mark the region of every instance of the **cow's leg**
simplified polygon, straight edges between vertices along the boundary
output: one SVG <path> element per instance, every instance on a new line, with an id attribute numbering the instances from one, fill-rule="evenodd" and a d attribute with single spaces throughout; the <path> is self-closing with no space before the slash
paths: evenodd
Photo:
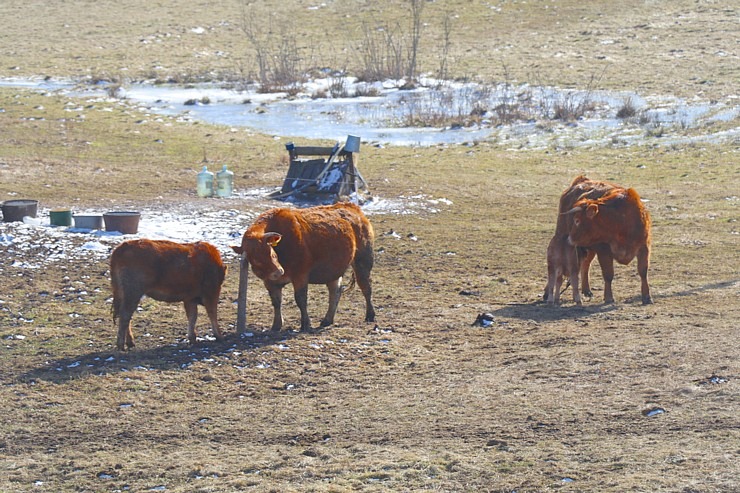
<path id="1" fill-rule="evenodd" d="M 590 288 L 590 266 L 596 254 L 596 252 L 590 249 L 585 249 L 578 247 L 577 251 L 580 267 L 580 278 L 582 283 L 581 292 L 584 296 L 588 297 L 589 299 L 593 297 L 593 294 Z"/>
<path id="2" fill-rule="evenodd" d="M 273 331 L 279 331 L 282 329 L 283 319 L 281 307 L 282 305 L 282 286 L 276 286 L 265 283 L 270 297 L 274 312 L 273 322 L 271 329 Z"/>
<path id="3" fill-rule="evenodd" d="M 565 256 L 565 261 L 567 264 L 567 273 L 572 290 L 574 303 L 579 306 L 582 306 L 581 295 L 579 288 L 579 260 L 578 249 L 574 248 L 570 253 Z"/>
<path id="4" fill-rule="evenodd" d="M 197 308 L 198 304 L 193 300 L 185 300 L 184 303 L 184 308 L 187 316 L 188 322 L 188 340 L 191 345 L 195 344 L 197 335 L 196 330 L 197 314 Z"/>
<path id="5" fill-rule="evenodd" d="M 601 267 L 602 275 L 604 279 L 604 303 L 613 303 L 615 302 L 612 291 L 612 283 L 614 276 L 614 259 L 607 246 L 607 249 L 600 249 L 597 253 L 598 259 Z"/>
<path id="6" fill-rule="evenodd" d="M 132 333 L 130 326 L 133 312 L 123 308 L 120 313 L 118 324 L 117 345 L 118 350 L 124 351 L 126 347 L 131 348 L 135 346 Z"/>
<path id="7" fill-rule="evenodd" d="M 294 297 L 301 314 L 301 320 L 300 331 L 309 331 L 311 328 L 311 323 L 307 308 L 308 290 L 308 284 L 307 282 L 298 286 L 294 282 Z"/>
<path id="8" fill-rule="evenodd" d="M 329 294 L 329 300 L 327 313 L 320 323 L 321 327 L 329 326 L 333 324 L 336 311 L 338 306 L 342 291 L 341 286 L 342 277 L 326 284 Z"/>
<path id="9" fill-rule="evenodd" d="M 553 285 L 552 292 L 549 300 L 548 298 L 548 303 L 558 305 L 560 304 L 560 297 L 562 284 L 563 280 L 563 276 L 561 272 L 557 271 L 554 275 L 554 280 Z"/>
<path id="10" fill-rule="evenodd" d="M 637 253 L 637 261 L 638 273 L 641 279 L 641 288 L 642 304 L 651 304 L 653 303 L 648 282 L 648 273 L 650 252 L 648 247 L 644 247 Z"/>
<path id="11" fill-rule="evenodd" d="M 221 341 L 224 339 L 219 327 L 218 322 L 218 296 L 212 299 L 204 299 L 204 305 L 211 323 L 213 333 L 217 340 Z"/>
<path id="12" fill-rule="evenodd" d="M 559 287 L 557 281 L 558 274 L 554 258 L 548 258 L 547 266 L 548 274 L 548 281 L 544 292 L 543 299 L 550 305 L 555 304 L 555 291 L 559 291 Z M 550 256 L 550 252 L 548 252 L 548 256 Z"/>
<path id="13" fill-rule="evenodd" d="M 581 294 L 579 290 L 579 278 L 577 269 L 572 269 L 569 277 L 573 292 L 573 300 L 576 305 L 580 306 L 582 305 Z"/>
<path id="14" fill-rule="evenodd" d="M 125 347 L 129 349 L 135 346 L 133 333 L 131 326 L 131 319 L 137 308 L 141 295 L 126 293 L 120 305 L 119 321 L 117 339 L 117 347 L 120 351 L 124 351 Z"/>
<path id="15" fill-rule="evenodd" d="M 366 305 L 366 309 L 365 322 L 375 322 L 375 310 L 372 301 L 372 285 L 371 272 L 374 262 L 372 250 L 370 247 L 367 254 L 356 257 L 353 267 L 356 283 L 365 297 Z"/>

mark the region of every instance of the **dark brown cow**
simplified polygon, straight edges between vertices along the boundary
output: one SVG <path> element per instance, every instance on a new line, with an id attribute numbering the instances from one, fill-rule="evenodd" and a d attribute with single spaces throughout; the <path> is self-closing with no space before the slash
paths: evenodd
<path id="1" fill-rule="evenodd" d="M 578 200 L 572 209 L 563 214 L 571 217 L 572 224 L 569 233 L 569 240 L 572 245 L 589 248 L 598 256 L 605 282 L 604 301 L 610 303 L 614 301 L 611 284 L 614 276 L 613 260 L 625 265 L 637 256 L 637 266 L 641 281 L 641 292 L 643 305 L 652 303 L 648 281 L 648 273 L 651 243 L 651 219 L 637 192 L 633 188 L 626 189 L 617 186 L 596 199 L 585 197 Z"/>
<path id="2" fill-rule="evenodd" d="M 297 209 L 279 208 L 268 211 L 259 216 L 244 234 L 240 246 L 231 248 L 237 253 L 245 255 L 255 275 L 262 280 L 269 293 L 274 310 L 272 330 L 281 330 L 283 323 L 281 308 L 283 287 L 289 283 L 293 284 L 295 300 L 301 312 L 301 330 L 309 330 L 311 325 L 307 307 L 308 284 L 325 284 L 329 292 L 329 304 L 327 313 L 321 322 L 321 326 L 332 325 L 341 294 L 341 279 L 348 267 L 352 266 L 355 279 L 365 298 L 366 304 L 366 321 L 374 321 L 375 313 L 371 298 L 371 271 L 374 262 L 373 249 L 373 228 L 358 206 L 350 203 L 339 203 L 334 205 Z"/>
<path id="3" fill-rule="evenodd" d="M 595 251 L 576 247 L 567 242 L 567 238 L 572 225 L 572 215 L 563 214 L 572 209 L 577 201 L 584 198 L 596 199 L 602 196 L 610 190 L 622 187 L 608 182 L 592 180 L 580 174 L 574 179 L 569 187 L 563 191 L 560 199 L 555 233 L 548 246 L 547 254 L 548 264 L 548 283 L 544 293 L 544 299 L 550 304 L 557 300 L 550 297 L 553 286 L 558 284 L 556 272 L 561 272 L 561 275 L 568 275 L 570 283 L 574 289 L 573 298 L 576 303 L 580 305 L 580 294 L 578 294 L 578 280 L 580 276 L 581 293 L 585 296 L 592 297 L 589 274 L 591 264 L 595 256 Z M 575 258 L 578 266 L 574 272 L 572 263 Z"/>
<path id="4" fill-rule="evenodd" d="M 170 241 L 141 239 L 125 241 L 113 250 L 110 261 L 111 281 L 113 296 L 113 319 L 119 318 L 117 344 L 119 350 L 124 351 L 124 343 L 129 348 L 134 347 L 134 339 L 130 324 L 132 316 L 138 306 L 140 299 L 145 295 L 155 300 L 167 302 L 183 302 L 188 320 L 188 339 L 192 345 L 196 342 L 196 324 L 198 303 L 204 305 L 210 319 L 213 332 L 217 339 L 223 339 L 218 325 L 217 310 L 221 287 L 226 273 L 220 254 L 213 245 L 203 242 L 181 244 Z"/>

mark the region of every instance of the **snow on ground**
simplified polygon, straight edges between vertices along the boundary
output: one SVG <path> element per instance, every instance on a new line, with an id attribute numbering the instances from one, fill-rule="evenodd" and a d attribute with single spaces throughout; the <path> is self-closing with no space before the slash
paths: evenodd
<path id="1" fill-rule="evenodd" d="M 207 241 L 215 245 L 224 256 L 235 256 L 229 245 L 238 245 L 243 233 L 259 214 L 273 207 L 294 207 L 298 205 L 265 199 L 266 190 L 235 191 L 235 195 L 227 199 L 202 199 L 195 209 L 193 202 L 177 208 L 157 209 L 150 208 L 142 210 L 137 234 L 125 235 L 118 232 L 51 226 L 49 220 L 49 210 L 41 208 L 36 218 L 26 217 L 23 222 L 0 223 L 0 253 L 13 261 L 9 265 L 14 269 L 36 269 L 72 258 L 106 258 L 121 241 L 136 238 L 163 239 L 182 242 Z M 364 212 L 372 219 L 372 215 L 387 214 L 400 215 L 426 213 L 436 213 L 453 205 L 447 198 L 435 198 L 421 194 L 390 199 L 374 197 L 363 205 Z M 101 214 L 101 211 L 80 210 L 72 212 L 82 214 Z M 4 270 L 0 262 L 0 275 Z"/>

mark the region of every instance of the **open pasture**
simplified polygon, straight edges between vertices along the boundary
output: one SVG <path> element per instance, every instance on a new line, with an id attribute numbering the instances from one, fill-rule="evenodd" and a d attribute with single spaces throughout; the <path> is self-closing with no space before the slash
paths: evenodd
<path id="1" fill-rule="evenodd" d="M 355 491 L 466 491 L 733 492 L 740 488 L 739 330 L 740 313 L 739 194 L 738 142 L 670 146 L 657 139 L 644 145 L 513 150 L 498 142 L 421 148 L 363 146 L 358 164 L 375 197 L 402 205 L 368 213 L 377 234 L 373 275 L 377 323 L 364 324 L 364 301 L 358 289 L 344 293 L 333 327 L 297 333 L 298 311 L 287 287 L 284 308 L 286 331 L 269 333 L 272 311 L 265 289 L 251 277 L 247 338 L 235 334 L 238 258 L 227 250 L 239 237 L 219 236 L 216 242 L 229 268 L 218 308 L 225 342 L 213 341 L 202 307 L 198 327 L 206 339 L 189 348 L 183 307 L 144 300 L 133 319 L 137 348 L 126 353 L 116 351 L 107 252 L 84 248 L 91 241 L 110 247 L 122 238 L 50 234 L 47 226 L 0 225 L 0 491 L 334 492 Z M 254 198 L 252 192 L 279 186 L 285 176 L 284 139 L 238 129 L 153 117 L 114 99 L 81 103 L 73 98 L 0 87 L 0 198 L 39 198 L 42 217 L 54 207 L 95 210 L 134 208 L 149 211 L 142 222 L 172 213 L 202 225 L 218 216 L 218 230 L 242 232 L 259 211 L 281 204 Z M 687 65 L 662 60 L 672 42 L 704 69 L 712 97 L 731 99 L 732 69 L 707 62 L 718 50 L 738 59 L 722 29 L 731 9 L 708 2 L 634 2 L 635 11 L 612 9 L 612 2 L 562 2 L 561 24 L 545 23 L 544 2 L 502 2 L 504 20 L 494 37 L 539 21 L 532 38 L 520 36 L 513 51 L 537 53 L 543 39 L 569 53 L 586 37 L 622 32 L 631 50 L 614 51 L 614 88 L 664 91 L 685 96 L 697 93 Z M 599 265 L 592 266 L 593 299 L 576 308 L 568 291 L 557 308 L 540 301 L 546 282 L 545 249 L 554 230 L 559 194 L 580 173 L 638 189 L 653 219 L 653 255 L 649 273 L 654 305 L 642 306 L 635 263 L 616 267 L 615 305 L 604 305 Z M 23 75 L 81 75 L 84 61 L 95 60 L 101 72 L 154 65 L 153 45 L 99 34 L 115 9 L 85 2 L 52 2 L 48 15 L 0 57 L 0 76 L 10 76 L 11 54 L 30 60 Z M 130 18 L 126 32 L 187 32 L 215 14 L 203 3 L 196 18 L 155 3 Z M 204 155 L 213 163 L 227 163 L 234 172 L 237 197 L 226 200 L 197 198 L 194 181 Z M 563 86 L 593 72 L 587 61 L 568 55 L 569 62 L 546 74 Z M 184 43 L 158 52 L 173 67 L 199 67 L 194 46 Z M 327 305 L 324 287 L 309 289 L 309 310 L 316 326 Z M 10 2 L 0 10 L 28 20 L 19 7 L 46 8 L 46 2 Z M 459 49 L 460 67 L 483 66 L 482 56 Z M 654 28 L 662 33 L 652 44 L 626 35 Z M 704 38 L 684 25 L 714 26 Z M 658 51 L 652 70 L 644 59 L 650 46 Z M 477 12 L 480 3 L 459 1 L 453 5 Z M 493 315 L 491 324 L 473 325 L 483 312 Z M 634 15 L 654 10 L 653 20 L 636 22 Z M 68 19 L 51 14 L 66 7 Z"/>

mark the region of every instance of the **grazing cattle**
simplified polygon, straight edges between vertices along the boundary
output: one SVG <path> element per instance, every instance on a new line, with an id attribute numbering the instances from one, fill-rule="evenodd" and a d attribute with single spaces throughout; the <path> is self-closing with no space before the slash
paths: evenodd
<path id="1" fill-rule="evenodd" d="M 578 284 L 579 259 L 577 249 L 569 243 L 567 234 L 563 235 L 555 234 L 548 245 L 547 254 L 548 282 L 545 292 L 545 300 L 550 304 L 559 304 L 560 300 L 560 291 L 564 276 L 568 277 L 573 290 L 574 302 L 578 305 L 582 305 Z"/>
<path id="2" fill-rule="evenodd" d="M 321 322 L 321 326 L 332 325 L 341 294 L 341 279 L 348 267 L 352 266 L 355 279 L 365 298 L 366 304 L 365 321 L 374 321 L 375 313 L 371 298 L 371 270 L 373 266 L 373 228 L 358 206 L 351 203 L 338 203 L 330 206 L 320 206 L 297 210 L 285 208 L 272 209 L 260 215 L 244 234 L 240 246 L 232 247 L 235 252 L 246 257 L 255 275 L 262 280 L 269 293 L 274 310 L 272 330 L 281 330 L 283 323 L 282 310 L 282 288 L 292 282 L 296 302 L 301 312 L 301 330 L 309 330 L 311 325 L 307 307 L 308 284 L 325 284 L 329 292 L 329 304 L 327 313 Z M 244 269 L 239 276 L 246 276 Z"/>
<path id="3" fill-rule="evenodd" d="M 549 303 L 557 302 L 550 297 L 552 289 L 558 276 L 554 275 L 556 271 L 562 271 L 562 275 L 568 275 L 570 283 L 574 289 L 573 298 L 576 303 L 580 305 L 580 294 L 578 294 L 578 280 L 580 272 L 581 293 L 585 296 L 592 297 L 589 275 L 590 266 L 595 256 L 595 251 L 583 248 L 578 248 L 565 241 L 572 226 L 572 215 L 562 214 L 572 209 L 577 201 L 583 198 L 597 199 L 610 190 L 621 187 L 608 182 L 592 180 L 580 174 L 574 179 L 569 187 L 563 191 L 560 199 L 555 233 L 548 247 L 547 253 L 548 265 L 548 282 L 543 298 Z M 572 261 L 575 257 L 578 267 L 574 273 Z"/>
<path id="4" fill-rule="evenodd" d="M 648 272 L 651 243 L 651 219 L 637 192 L 631 188 L 614 187 L 598 198 L 583 197 L 577 201 L 571 209 L 563 214 L 571 217 L 571 225 L 568 236 L 570 243 L 575 246 L 588 248 L 598 256 L 605 282 L 604 301 L 610 303 L 614 301 L 611 284 L 614 276 L 613 260 L 625 265 L 637 256 L 637 266 L 641 281 L 641 292 L 643 305 L 652 303 L 648 281 Z"/>
<path id="5" fill-rule="evenodd" d="M 188 320 L 188 338 L 191 345 L 196 342 L 196 324 L 198 303 L 204 305 L 211 322 L 213 332 L 217 339 L 223 339 L 218 325 L 217 310 L 221 287 L 226 273 L 220 254 L 213 245 L 203 242 L 181 244 L 165 240 L 140 239 L 125 241 L 113 250 L 110 261 L 111 281 L 113 296 L 113 321 L 119 318 L 117 344 L 119 350 L 124 351 L 124 344 L 129 348 L 134 347 L 134 339 L 130 324 L 132 316 L 138 306 L 140 299 L 145 295 L 155 300 L 167 302 L 183 302 Z"/>

